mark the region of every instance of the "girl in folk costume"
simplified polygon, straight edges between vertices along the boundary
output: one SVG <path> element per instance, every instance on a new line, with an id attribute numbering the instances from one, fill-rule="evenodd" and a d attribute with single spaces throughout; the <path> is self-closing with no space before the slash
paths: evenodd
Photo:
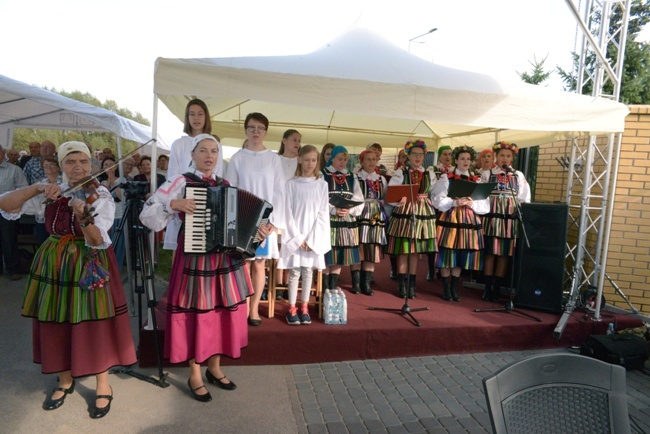
<path id="1" fill-rule="evenodd" d="M 43 374 L 58 373 L 58 386 L 42 405 L 45 410 L 54 410 L 63 405 L 67 395 L 74 392 L 76 378 L 92 375 L 96 376 L 96 397 L 90 412 L 90 418 L 103 418 L 110 410 L 113 392 L 108 379 L 108 369 L 117 365 L 131 365 L 137 361 L 132 336 L 126 301 L 117 264 L 108 232 L 114 222 L 115 208 L 113 198 L 104 186 L 97 187 L 92 209 L 81 189 L 83 200 L 70 192 L 71 198 L 66 196 L 66 192 L 88 178 L 91 172 L 91 154 L 87 146 L 80 142 L 65 142 L 59 148 L 57 157 L 63 172 L 63 184 L 38 183 L 0 196 L 0 213 L 5 219 L 17 220 L 23 213 L 34 214 L 42 210 L 49 236 L 35 254 L 22 305 L 22 316 L 33 318 L 33 361 L 40 364 Z M 46 199 L 52 203 L 45 204 Z"/>
<path id="2" fill-rule="evenodd" d="M 432 189 L 436 182 L 435 173 L 430 169 L 424 170 L 423 164 L 426 151 L 426 145 L 423 140 L 407 141 L 404 148 L 408 158 L 408 166 L 400 170 L 396 170 L 388 185 L 413 184 L 419 184 L 418 196 L 411 203 L 410 198 L 403 197 L 399 203 L 395 203 L 389 222 L 387 233 L 388 237 L 388 243 L 386 253 L 398 256 L 397 262 L 398 274 L 398 289 L 400 297 L 415 298 L 415 280 L 420 253 L 435 253 L 437 249 L 436 243 L 435 216 L 430 197 Z M 407 272 L 409 276 L 409 286 L 406 288 Z M 415 213 L 415 223 L 411 218 Z"/>
<path id="3" fill-rule="evenodd" d="M 474 200 L 470 197 L 454 198 L 448 197 L 449 188 L 458 180 L 465 180 L 471 182 L 480 182 L 480 178 L 471 174 L 470 168 L 476 153 L 472 147 L 466 146 L 459 146 L 453 150 L 452 157 L 455 163 L 455 168 L 453 172 L 442 175 L 435 187 L 433 204 L 441 213 L 436 222 L 437 230 L 437 237 L 439 250 L 435 266 L 440 269 L 443 282 L 443 299 L 447 301 L 451 300 L 460 301 L 458 293 L 458 283 L 462 269 L 471 270 L 480 270 L 482 265 L 482 255 L 484 244 L 480 215 L 486 214 L 489 210 L 489 199 Z"/>
<path id="4" fill-rule="evenodd" d="M 278 268 L 290 270 L 288 287 L 290 308 L 286 316 L 289 325 L 311 324 L 308 308 L 312 279 L 312 269 L 323 270 L 325 266 L 324 254 L 331 250 L 328 193 L 327 183 L 320 177 L 318 151 L 313 145 L 306 145 L 300 149 L 298 156 L 298 165 L 294 176 L 286 183 L 285 210 L 287 228 L 282 235 L 283 241 Z M 299 312 L 296 306 L 298 281 L 302 276 L 302 304 Z"/>
<path id="5" fill-rule="evenodd" d="M 483 220 L 483 231 L 485 236 L 486 252 L 484 265 L 485 287 L 483 299 L 494 301 L 498 296 L 502 279 L 507 271 L 509 257 L 514 255 L 517 234 L 515 217 L 517 202 L 530 202 L 531 198 L 530 188 L 523 173 L 512 169 L 512 162 L 519 149 L 516 144 L 502 141 L 493 145 L 497 164 L 492 170 L 484 172 L 482 176 L 482 182 L 496 182 L 497 186 L 490 197 L 490 210 Z"/>
<path id="6" fill-rule="evenodd" d="M 452 150 L 450 146 L 444 145 L 446 146 L 440 146 L 437 151 L 437 162 L 434 171 L 437 179 L 440 179 L 442 175 L 453 172 L 454 170 L 452 154 Z M 436 253 L 429 253 L 427 256 L 428 272 L 426 277 L 427 281 L 433 281 L 437 271 L 435 265 L 436 257 Z M 435 215 L 439 215 L 438 211 Z"/>
<path id="7" fill-rule="evenodd" d="M 192 162 L 193 138 L 201 134 L 211 134 L 212 128 L 211 119 L 208 108 L 204 101 L 197 99 L 192 99 L 187 104 L 185 109 L 184 124 L 183 132 L 186 134 L 173 142 L 170 149 L 170 158 L 167 171 L 167 179 L 180 175 L 188 171 Z M 181 224 L 180 220 L 176 219 L 167 225 L 163 248 L 169 250 L 175 250 L 177 246 L 177 236 Z M 219 154 L 217 163 L 213 170 L 216 176 L 222 177 L 224 164 L 223 160 L 221 143 L 219 146 Z"/>
<path id="8" fill-rule="evenodd" d="M 338 208 L 330 204 L 329 206 L 331 233 L 331 249 L 325 256 L 327 268 L 323 278 L 327 289 L 337 289 L 340 272 L 343 265 L 350 266 L 360 263 L 359 254 L 359 232 L 357 219 L 363 208 L 363 204 L 348 208 Z M 327 183 L 330 197 L 339 195 L 343 198 L 357 202 L 363 202 L 363 193 L 355 176 L 346 170 L 349 155 L 346 148 L 340 145 L 333 148 L 326 167 L 322 172 L 323 178 Z M 357 270 L 352 272 L 352 292 L 357 294 L 360 290 L 360 272 Z"/>
<path id="9" fill-rule="evenodd" d="M 262 323 L 259 313 L 259 305 L 265 285 L 265 260 L 279 258 L 279 253 L 276 228 L 284 229 L 284 192 L 286 182 L 280 160 L 276 153 L 264 147 L 264 139 L 268 133 L 269 119 L 261 113 L 254 112 L 247 115 L 245 121 L 244 126 L 248 142 L 247 147 L 238 151 L 232 156 L 227 169 L 226 178 L 232 186 L 241 188 L 271 203 L 274 208 L 267 225 L 268 235 L 266 239 L 257 250 L 255 258 L 249 261 L 252 282 L 255 294 L 250 303 L 249 325 L 259 327 Z"/>
<path id="10" fill-rule="evenodd" d="M 396 171 L 400 171 L 405 167 L 405 163 L 407 159 L 407 156 L 403 148 L 398 151 L 398 158 L 393 170 L 389 170 L 387 174 L 388 176 L 392 177 Z M 395 255 L 389 254 L 390 266 L 391 267 L 389 275 L 390 279 L 395 280 L 397 279 L 397 259 Z M 388 221 L 392 213 L 393 205 L 389 203 L 385 203 L 385 210 L 387 215 Z"/>
<path id="11" fill-rule="evenodd" d="M 378 158 L 377 153 L 371 149 L 365 151 L 360 154 L 361 169 L 357 175 L 362 192 L 365 200 L 363 210 L 358 218 L 360 242 L 359 248 L 360 252 L 361 265 L 350 267 L 354 270 L 361 267 L 360 280 L 360 287 L 361 293 L 371 296 L 374 294 L 370 287 L 375 266 L 383 257 L 383 249 L 387 242 L 385 230 L 385 226 L 387 219 L 383 205 L 387 184 L 385 178 L 376 172 Z"/>
<path id="12" fill-rule="evenodd" d="M 485 172 L 491 170 L 496 167 L 496 164 L 493 150 L 488 148 L 481 151 L 475 163 L 475 172 L 480 176 Z"/>
<path id="13" fill-rule="evenodd" d="M 220 362 L 221 354 L 237 359 L 248 342 L 245 301 L 252 293 L 251 284 L 244 260 L 240 256 L 221 253 L 185 254 L 183 242 L 185 230 L 182 226 L 177 238 L 179 246 L 174 257 L 168 291 L 168 306 L 166 316 L 165 355 L 173 363 L 189 361 L 190 375 L 187 383 L 194 398 L 201 402 L 211 401 L 211 395 L 204 385 L 200 368 L 202 363 L 207 363 L 206 379 L 222 389 L 235 390 L 235 384 L 227 379 L 221 369 Z M 194 138 L 195 147 L 192 151 L 192 167 L 185 174 L 173 176 L 147 200 L 140 215 L 143 224 L 155 231 L 160 231 L 177 216 L 183 221 L 196 210 L 195 198 L 185 198 L 186 187 L 211 187 L 229 184 L 212 173 L 219 156 L 218 141 L 210 134 L 201 134 Z"/>

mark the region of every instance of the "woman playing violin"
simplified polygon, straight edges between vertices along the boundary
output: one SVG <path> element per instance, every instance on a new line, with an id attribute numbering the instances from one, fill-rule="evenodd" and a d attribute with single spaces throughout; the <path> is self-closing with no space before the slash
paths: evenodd
<path id="1" fill-rule="evenodd" d="M 118 269 L 108 233 L 114 219 L 115 207 L 112 197 L 106 188 L 93 181 L 97 187 L 89 186 L 78 188 L 80 183 L 90 180 L 91 156 L 87 146 L 80 142 L 66 142 L 59 147 L 58 158 L 64 175 L 62 185 L 38 183 L 0 196 L 0 212 L 6 219 L 17 219 L 24 213 L 33 213 L 39 208 L 45 207 L 45 223 L 50 236 L 41 246 L 35 255 L 22 306 L 22 315 L 33 319 L 33 360 L 40 365 L 44 374 L 58 374 L 58 385 L 42 405 L 45 410 L 56 410 L 75 389 L 75 379 L 92 375 L 96 377 L 96 400 L 90 411 L 90 418 L 101 418 L 109 412 L 114 392 L 108 382 L 108 369 L 117 365 L 130 365 L 136 362 L 135 352 L 125 298 Z"/>

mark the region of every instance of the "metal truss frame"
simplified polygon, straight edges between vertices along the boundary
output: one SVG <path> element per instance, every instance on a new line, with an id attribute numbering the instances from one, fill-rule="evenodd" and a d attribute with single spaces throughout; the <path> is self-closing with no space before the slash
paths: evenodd
<path id="1" fill-rule="evenodd" d="M 566 255 L 567 273 L 566 279 L 569 295 L 565 310 L 554 331 L 554 337 L 559 340 L 571 314 L 579 303 L 585 303 L 580 297 L 585 288 L 591 292 L 596 291 L 594 319 L 599 321 L 604 281 L 610 277 L 606 275 L 606 265 L 615 195 L 622 135 L 618 133 L 600 137 L 574 138 L 572 142 L 567 185 L 566 202 L 569 206 L 568 228 L 571 235 L 567 241 Z M 565 0 L 575 18 L 582 35 L 578 66 L 576 92 L 582 94 L 591 85 L 592 96 L 619 100 L 631 0 L 586 0 L 581 16 L 580 5 L 576 6 L 572 0 Z M 620 13 L 623 17 L 620 23 L 612 23 L 614 13 Z M 605 84 L 612 83 L 612 93 L 605 93 Z M 628 299 L 614 283 L 615 288 L 635 311 Z M 595 58 L 595 68 L 588 64 Z M 615 51 L 616 57 L 610 56 Z"/>

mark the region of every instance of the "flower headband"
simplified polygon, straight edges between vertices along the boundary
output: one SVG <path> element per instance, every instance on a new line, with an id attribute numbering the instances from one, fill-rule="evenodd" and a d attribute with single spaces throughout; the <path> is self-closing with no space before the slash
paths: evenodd
<path id="1" fill-rule="evenodd" d="M 475 150 L 470 146 L 464 145 L 455 148 L 452 152 L 452 159 L 455 161 L 461 153 L 469 153 L 470 155 L 471 161 L 475 161 L 477 154 Z"/>
<path id="2" fill-rule="evenodd" d="M 414 141 L 407 141 L 404 147 L 404 150 L 407 155 L 409 155 L 412 148 L 414 147 L 418 147 L 423 149 L 424 153 L 428 152 L 427 151 L 425 142 L 422 140 L 416 140 Z"/>
<path id="3" fill-rule="evenodd" d="M 512 151 L 516 155 L 518 152 L 518 146 L 514 143 L 507 142 L 503 141 L 494 144 L 492 147 L 495 153 L 502 149 L 507 149 Z"/>

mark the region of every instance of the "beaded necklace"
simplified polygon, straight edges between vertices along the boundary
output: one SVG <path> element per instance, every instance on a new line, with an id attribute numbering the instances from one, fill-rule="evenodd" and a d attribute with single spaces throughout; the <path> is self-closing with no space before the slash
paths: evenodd
<path id="1" fill-rule="evenodd" d="M 423 177 L 423 172 L 421 172 L 417 169 L 411 169 L 409 172 L 410 178 L 412 183 L 415 184 L 419 184 Z"/>

